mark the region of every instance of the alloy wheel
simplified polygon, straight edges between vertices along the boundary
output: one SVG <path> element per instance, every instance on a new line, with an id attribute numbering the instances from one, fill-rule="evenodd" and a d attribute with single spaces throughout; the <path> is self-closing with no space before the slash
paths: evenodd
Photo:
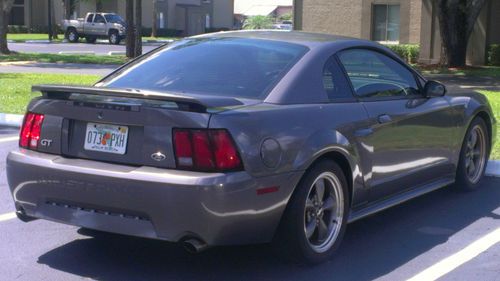
<path id="1" fill-rule="evenodd" d="M 336 240 L 340 232 L 343 218 L 344 201 L 341 183 L 337 176 L 333 173 L 329 172 L 324 172 L 317 177 L 310 188 L 306 201 L 304 220 L 304 229 L 305 235 L 312 250 L 318 253 L 322 253 L 329 250 Z"/>
<path id="2" fill-rule="evenodd" d="M 467 138 L 465 158 L 465 169 L 468 180 L 473 183 L 477 183 L 481 177 L 486 161 L 486 141 L 485 134 L 483 128 L 479 125 L 475 125 L 470 131 Z"/>

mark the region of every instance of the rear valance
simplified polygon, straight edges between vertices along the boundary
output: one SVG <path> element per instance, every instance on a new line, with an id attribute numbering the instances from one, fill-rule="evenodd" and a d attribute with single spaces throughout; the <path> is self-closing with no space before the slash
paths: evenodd
<path id="1" fill-rule="evenodd" d="M 179 95 L 146 90 L 94 87 L 73 86 L 61 85 L 35 85 L 31 87 L 33 92 L 41 92 L 45 98 L 52 99 L 69 99 L 72 94 L 79 94 L 100 96 L 121 97 L 137 99 L 141 99 L 167 101 L 177 103 L 180 108 L 189 109 L 189 111 L 206 112 L 208 108 L 238 106 L 243 105 L 243 103 L 236 98 L 199 95 Z"/>

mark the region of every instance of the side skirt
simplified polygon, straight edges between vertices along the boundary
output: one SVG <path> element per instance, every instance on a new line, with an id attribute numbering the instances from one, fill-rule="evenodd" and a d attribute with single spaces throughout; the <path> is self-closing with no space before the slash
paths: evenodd
<path id="1" fill-rule="evenodd" d="M 347 222 L 350 223 L 379 212 L 412 199 L 454 183 L 455 179 L 451 177 L 447 177 L 410 190 L 400 193 L 388 198 L 374 203 L 360 210 L 352 211 Z"/>

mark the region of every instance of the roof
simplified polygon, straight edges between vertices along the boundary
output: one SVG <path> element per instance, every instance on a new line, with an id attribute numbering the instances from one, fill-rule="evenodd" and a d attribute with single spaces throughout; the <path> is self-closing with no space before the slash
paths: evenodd
<path id="1" fill-rule="evenodd" d="M 279 41 L 299 44 L 311 47 L 319 45 L 323 43 L 329 43 L 339 41 L 367 41 L 361 39 L 327 34 L 296 31 L 261 30 L 243 30 L 241 31 L 236 31 L 222 32 L 200 35 L 194 37 L 201 38 L 214 37 L 231 38 L 229 37 L 238 38 L 260 39 L 269 40 L 274 40 Z"/>
<path id="2" fill-rule="evenodd" d="M 259 15 L 266 16 L 270 14 L 277 9 L 278 6 L 274 5 L 260 5 L 256 6 L 253 6 L 251 7 L 243 13 L 246 16 L 255 16 Z"/>
<path id="3" fill-rule="evenodd" d="M 234 0 L 234 14 L 252 15 L 268 15 L 278 7 L 281 6 L 293 6 L 293 0 Z M 263 14 L 261 13 L 257 14 L 253 11 L 253 7 L 267 7 L 265 8 L 255 8 L 262 10 L 259 12 L 264 12 L 269 9 L 273 8 L 269 13 Z M 253 14 L 248 14 L 251 12 Z"/>

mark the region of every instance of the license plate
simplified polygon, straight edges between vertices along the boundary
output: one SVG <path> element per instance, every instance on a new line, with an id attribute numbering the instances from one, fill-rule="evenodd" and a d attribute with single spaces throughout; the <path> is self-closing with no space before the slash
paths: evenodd
<path id="1" fill-rule="evenodd" d="M 84 146 L 85 150 L 105 152 L 108 153 L 121 154 L 121 155 L 125 154 L 127 145 L 128 133 L 128 127 L 115 125 L 92 123 L 88 123 L 87 125 Z"/>

